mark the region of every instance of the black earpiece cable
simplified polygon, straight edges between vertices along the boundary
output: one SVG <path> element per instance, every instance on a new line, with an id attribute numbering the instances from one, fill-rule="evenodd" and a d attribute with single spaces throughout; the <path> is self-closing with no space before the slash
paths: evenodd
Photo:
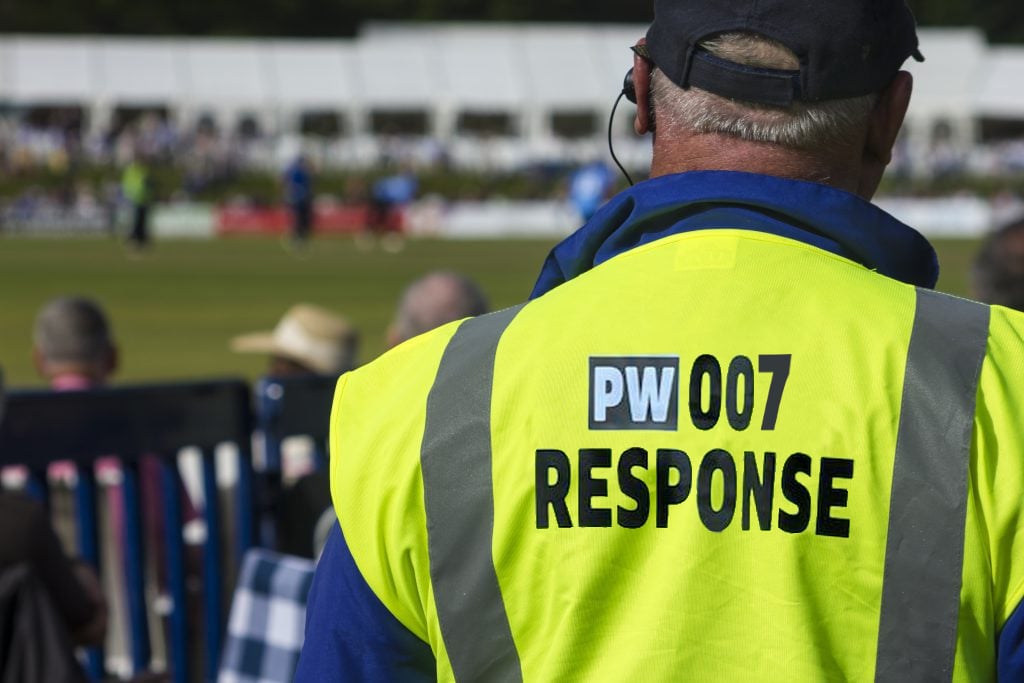
<path id="1" fill-rule="evenodd" d="M 613 143 L 613 128 L 617 107 L 625 95 L 625 91 L 619 93 L 619 95 L 614 104 L 609 118 L 608 131 L 608 144 L 610 153 L 613 160 L 626 179 L 630 186 L 634 186 L 634 182 L 631 177 L 617 157 L 614 150 Z"/>

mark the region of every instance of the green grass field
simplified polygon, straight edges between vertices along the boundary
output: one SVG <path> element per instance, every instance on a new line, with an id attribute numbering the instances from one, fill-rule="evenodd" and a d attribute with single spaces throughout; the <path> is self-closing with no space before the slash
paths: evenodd
<path id="1" fill-rule="evenodd" d="M 109 312 L 121 349 L 120 381 L 241 376 L 259 377 L 266 361 L 261 357 L 234 354 L 227 349 L 229 338 L 243 332 L 270 329 L 289 305 L 303 300 L 344 313 L 362 332 L 361 361 L 368 361 L 384 350 L 384 334 L 402 289 L 409 281 L 434 268 L 460 270 L 480 282 L 496 308 L 520 302 L 527 296 L 552 241 L 413 241 L 399 254 L 359 251 L 349 239 L 318 240 L 301 260 L 283 249 L 277 239 L 240 239 L 205 242 L 163 242 L 141 258 L 130 258 L 116 242 L 102 240 L 0 239 L 0 361 L 10 386 L 40 386 L 30 360 L 32 322 L 38 308 L 51 298 L 62 294 L 84 294 L 100 300 Z M 939 289 L 963 295 L 967 290 L 967 273 L 977 245 L 973 242 L 949 241 L 936 243 L 944 270 Z"/>

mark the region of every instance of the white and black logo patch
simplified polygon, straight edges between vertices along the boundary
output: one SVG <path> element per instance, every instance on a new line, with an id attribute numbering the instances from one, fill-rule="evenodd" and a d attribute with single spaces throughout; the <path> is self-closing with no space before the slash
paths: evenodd
<path id="1" fill-rule="evenodd" d="M 676 431 L 678 427 L 679 356 L 635 356 L 631 357 L 590 357 L 589 425 L 591 430 L 651 430 Z"/>

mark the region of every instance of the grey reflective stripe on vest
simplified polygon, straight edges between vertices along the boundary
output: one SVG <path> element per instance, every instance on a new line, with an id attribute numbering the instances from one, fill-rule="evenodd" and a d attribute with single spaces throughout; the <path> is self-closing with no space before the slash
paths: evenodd
<path id="1" fill-rule="evenodd" d="M 496 349 L 501 336 L 522 306 L 465 321 L 456 332 L 445 351 L 427 402 L 426 421 L 421 453 L 431 578 L 441 631 L 451 666 L 458 681 L 521 682 L 522 673 L 492 558 L 494 511 L 491 458 L 490 411 Z"/>
<path id="2" fill-rule="evenodd" d="M 951 681 L 956 647 L 962 574 L 970 453 L 978 380 L 987 345 L 990 311 L 987 306 L 920 289 L 908 354 L 892 484 L 876 665 L 876 682 Z"/>

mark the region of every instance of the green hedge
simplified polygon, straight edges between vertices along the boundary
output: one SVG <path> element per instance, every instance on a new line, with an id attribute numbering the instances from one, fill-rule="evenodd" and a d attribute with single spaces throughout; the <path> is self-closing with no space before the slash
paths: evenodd
<path id="1" fill-rule="evenodd" d="M 502 196 L 510 198 L 549 197 L 563 194 L 568 173 L 560 168 L 555 170 L 510 174 L 485 174 L 435 170 L 419 173 L 420 195 L 434 194 L 450 198 L 466 199 Z M 66 172 L 55 172 L 42 168 L 0 174 L 0 199 L 12 199 L 34 189 L 50 192 L 60 192 L 85 185 L 101 196 L 105 189 L 120 183 L 120 170 L 109 166 L 81 166 Z M 191 198 L 201 201 L 222 202 L 244 197 L 257 203 L 278 203 L 281 199 L 280 176 L 265 172 L 239 172 L 210 181 L 202 188 L 188 193 Z M 389 173 L 383 170 L 365 172 L 326 171 L 315 175 L 316 193 L 352 199 L 364 197 L 370 184 Z M 152 169 L 155 194 L 159 199 L 168 199 L 186 190 L 187 175 L 178 167 L 158 166 Z"/>
<path id="2" fill-rule="evenodd" d="M 437 195 L 450 199 L 475 199 L 497 197 L 513 199 L 539 199 L 565 196 L 569 171 L 566 167 L 516 173 L 471 173 L 437 169 L 419 173 L 420 195 Z M 83 166 L 61 173 L 40 169 L 0 174 L 0 200 L 10 200 L 36 188 L 49 192 L 61 192 L 85 185 L 102 197 L 106 189 L 119 183 L 120 171 L 112 166 Z M 885 176 L 881 189 L 882 194 L 943 195 L 967 192 L 986 197 L 1009 191 L 1024 195 L 1024 174 L 999 178 L 977 177 L 950 177 L 924 180 Z M 215 180 L 187 196 L 199 201 L 220 203 L 244 198 L 256 203 L 273 204 L 281 201 L 280 176 L 264 172 L 241 172 Z M 365 198 L 367 189 L 375 180 L 387 174 L 383 169 L 369 172 L 326 171 L 315 175 L 316 192 L 354 201 Z M 186 175 L 180 168 L 159 165 L 152 170 L 156 198 L 166 200 L 185 191 Z M 621 180 L 618 189 L 626 186 Z"/>

